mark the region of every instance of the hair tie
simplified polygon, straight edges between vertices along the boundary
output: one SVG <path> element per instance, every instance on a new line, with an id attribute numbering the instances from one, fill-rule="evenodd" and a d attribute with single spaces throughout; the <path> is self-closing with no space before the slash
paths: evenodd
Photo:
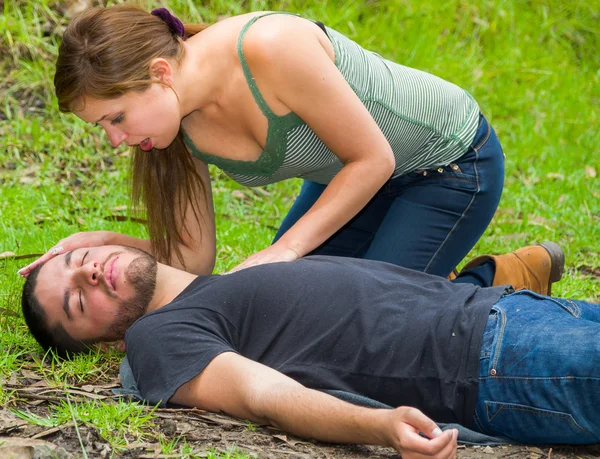
<path id="1" fill-rule="evenodd" d="M 173 15 L 165 8 L 158 8 L 153 10 L 152 10 L 151 14 L 159 18 L 165 22 L 169 29 L 172 34 L 180 37 L 184 40 L 188 39 L 185 35 L 185 29 L 183 24 L 178 18 Z"/>

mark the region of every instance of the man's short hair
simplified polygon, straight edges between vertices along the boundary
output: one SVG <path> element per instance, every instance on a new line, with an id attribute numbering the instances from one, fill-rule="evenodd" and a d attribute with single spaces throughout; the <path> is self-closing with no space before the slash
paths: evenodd
<path id="1" fill-rule="evenodd" d="M 32 335 L 45 351 L 52 349 L 61 357 L 66 357 L 69 353 L 74 354 L 89 351 L 89 343 L 73 339 L 66 331 L 62 325 L 58 324 L 53 327 L 49 324 L 48 317 L 34 292 L 37 284 L 37 277 L 43 265 L 39 265 L 29 274 L 23 287 L 22 298 L 22 312 L 26 323 Z"/>

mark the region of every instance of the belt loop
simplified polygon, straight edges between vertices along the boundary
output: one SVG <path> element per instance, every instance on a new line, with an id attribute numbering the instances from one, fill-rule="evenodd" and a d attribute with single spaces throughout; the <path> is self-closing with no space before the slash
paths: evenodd
<path id="1" fill-rule="evenodd" d="M 504 295 L 509 295 L 516 292 L 512 285 L 509 286 L 507 286 L 504 290 Z"/>

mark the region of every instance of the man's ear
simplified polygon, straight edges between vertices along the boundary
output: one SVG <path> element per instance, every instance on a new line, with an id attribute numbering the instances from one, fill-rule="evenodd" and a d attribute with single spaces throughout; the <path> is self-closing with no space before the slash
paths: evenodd
<path id="1" fill-rule="evenodd" d="M 150 78 L 153 80 L 158 80 L 158 82 L 164 83 L 170 86 L 173 84 L 173 69 L 170 63 L 166 59 L 162 58 L 156 58 L 151 61 L 150 66 Z"/>

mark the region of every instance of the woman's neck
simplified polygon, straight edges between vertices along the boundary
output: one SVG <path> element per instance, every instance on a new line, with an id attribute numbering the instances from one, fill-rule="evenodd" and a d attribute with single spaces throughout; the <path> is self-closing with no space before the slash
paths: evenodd
<path id="1" fill-rule="evenodd" d="M 222 75 L 227 73 L 221 70 L 223 60 L 211 55 L 211 51 L 206 38 L 200 35 L 204 34 L 208 35 L 208 31 L 203 31 L 184 42 L 185 52 L 181 65 L 177 68 L 174 88 L 180 100 L 181 119 L 195 111 L 202 110 L 207 107 L 218 102 L 221 96 L 223 86 Z"/>

